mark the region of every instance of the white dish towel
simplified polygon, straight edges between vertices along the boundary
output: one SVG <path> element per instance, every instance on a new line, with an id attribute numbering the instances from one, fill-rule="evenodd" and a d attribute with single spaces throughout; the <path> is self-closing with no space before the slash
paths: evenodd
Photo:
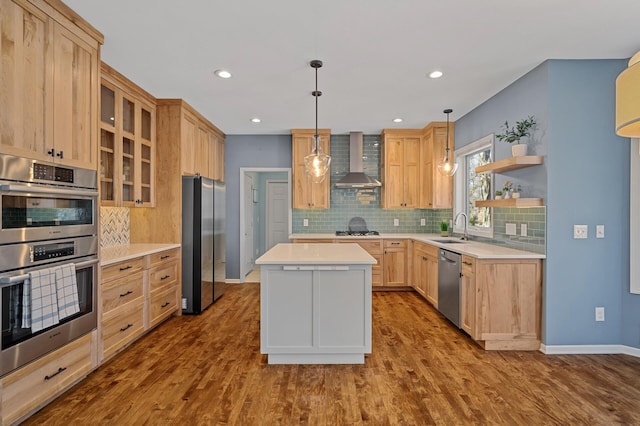
<path id="1" fill-rule="evenodd" d="M 61 320 L 76 313 L 80 312 L 78 292 L 75 266 L 73 263 L 55 268 L 55 273 L 57 292 L 57 299 L 59 319 Z"/>
<path id="2" fill-rule="evenodd" d="M 48 268 L 39 270 L 29 273 L 31 284 L 31 328 L 32 332 L 36 332 L 56 324 L 59 322 L 56 282 L 55 268 Z"/>

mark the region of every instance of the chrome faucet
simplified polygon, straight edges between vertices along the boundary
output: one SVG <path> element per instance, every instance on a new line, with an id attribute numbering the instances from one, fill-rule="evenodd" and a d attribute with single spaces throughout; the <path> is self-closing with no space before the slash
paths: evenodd
<path id="1" fill-rule="evenodd" d="M 464 216 L 464 233 L 462 237 L 461 236 L 461 240 L 469 240 L 469 238 L 467 228 L 468 219 L 467 214 L 463 212 L 458 212 L 460 213 L 457 213 L 454 219 L 454 225 L 456 224 L 458 219 L 460 215 Z"/>

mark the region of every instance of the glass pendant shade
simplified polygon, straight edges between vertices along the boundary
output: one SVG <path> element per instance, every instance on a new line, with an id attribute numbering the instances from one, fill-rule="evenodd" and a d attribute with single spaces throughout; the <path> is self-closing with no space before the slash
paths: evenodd
<path id="1" fill-rule="evenodd" d="M 314 183 L 320 183 L 324 180 L 330 169 L 331 157 L 323 152 L 318 140 L 319 136 L 314 136 L 315 139 L 314 144 L 314 150 L 308 155 L 304 157 L 304 162 L 306 171 Z"/>
<path id="2" fill-rule="evenodd" d="M 443 175 L 448 176 L 453 176 L 458 168 L 458 164 L 455 162 L 450 160 L 449 153 L 450 150 L 448 145 L 449 139 L 449 114 L 453 111 L 450 109 L 446 109 L 443 111 L 447 117 L 446 126 L 447 124 L 446 133 L 446 145 L 444 158 L 438 162 L 437 167 L 438 172 Z"/>
<path id="3" fill-rule="evenodd" d="M 458 163 L 453 162 L 449 159 L 448 152 L 442 160 L 438 162 L 437 167 L 438 172 L 443 175 L 450 176 L 454 175 L 458 168 Z"/>

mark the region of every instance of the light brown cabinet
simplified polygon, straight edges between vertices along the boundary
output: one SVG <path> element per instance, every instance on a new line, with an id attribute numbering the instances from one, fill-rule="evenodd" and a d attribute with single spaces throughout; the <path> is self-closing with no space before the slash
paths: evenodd
<path id="1" fill-rule="evenodd" d="M 383 258 L 383 286 L 388 287 L 402 287 L 407 286 L 407 239 L 384 239 L 383 242 L 384 251 Z"/>
<path id="2" fill-rule="evenodd" d="M 341 239 L 336 239 L 335 242 L 340 243 L 357 243 L 373 257 L 374 257 L 377 263 L 372 265 L 372 287 L 381 287 L 383 284 L 383 250 L 382 239 L 365 239 L 343 238 Z"/>
<path id="3" fill-rule="evenodd" d="M 535 259 L 472 259 L 463 255 L 461 303 L 462 328 L 486 350 L 538 350 L 540 346 L 541 327 L 542 261 Z"/>
<path id="4" fill-rule="evenodd" d="M 180 243 L 182 239 L 181 201 L 182 197 L 182 176 L 199 174 L 204 177 L 223 180 L 224 142 L 225 135 L 215 126 L 184 101 L 180 99 L 157 99 L 157 137 L 156 166 L 157 172 L 155 198 L 155 209 L 131 209 L 131 241 L 151 243 Z"/>
<path id="5" fill-rule="evenodd" d="M 102 62 L 101 67 L 100 147 L 100 190 L 101 206 L 147 207 L 153 207 L 155 203 L 156 102 L 155 98 L 106 64 Z"/>
<path id="6" fill-rule="evenodd" d="M 311 129 L 295 129 L 291 131 L 292 137 L 292 148 L 293 208 L 300 209 L 328 209 L 330 206 L 330 170 L 322 182 L 315 184 L 306 172 L 304 161 L 304 157 L 311 153 L 315 146 L 314 138 L 315 130 Z M 330 129 L 319 129 L 318 133 L 320 137 L 320 145 L 325 154 L 330 154 Z"/>
<path id="7" fill-rule="evenodd" d="M 393 130 L 385 129 L 382 133 L 382 150 L 381 173 L 383 182 L 382 191 L 382 208 L 419 208 L 420 164 L 421 136 L 417 130 Z"/>
<path id="8" fill-rule="evenodd" d="M 427 299 L 434 307 L 438 307 L 438 248 L 431 245 L 418 242 L 414 242 L 413 269 L 413 278 L 412 283 L 417 292 Z"/>
<path id="9" fill-rule="evenodd" d="M 446 145 L 446 123 L 438 122 L 432 122 L 423 129 L 423 141 L 420 153 L 420 162 L 421 166 L 420 175 L 420 185 L 419 208 L 452 208 L 453 204 L 453 177 L 440 174 L 437 170 L 437 163 L 444 158 Z M 454 123 L 449 124 L 450 131 L 449 138 L 450 158 L 453 159 L 454 145 Z"/>
<path id="10" fill-rule="evenodd" d="M 101 317 L 99 331 L 101 338 L 101 361 L 107 360 L 139 338 L 143 333 L 178 311 L 180 293 L 180 249 L 177 248 L 131 259 L 102 267 L 100 292 L 101 308 Z"/>
<path id="11" fill-rule="evenodd" d="M 93 369 L 92 356 L 92 340 L 93 332 L 77 339 L 61 348 L 42 357 L 12 373 L 2 378 L 1 383 L 2 390 L 1 395 L 2 410 L 0 410 L 3 425 L 15 424 L 24 419 L 68 388 L 86 376 Z"/>
<path id="12" fill-rule="evenodd" d="M 98 85 L 99 50 L 104 37 L 81 18 L 58 2 L 0 0 L 1 19 L 0 24 L 0 37 L 2 41 L 2 60 L 0 66 L 3 82 L 0 92 L 0 108 L 3 116 L 0 122 L 0 150 L 5 153 L 21 157 L 96 170 L 97 166 L 97 126 L 99 90 Z"/>

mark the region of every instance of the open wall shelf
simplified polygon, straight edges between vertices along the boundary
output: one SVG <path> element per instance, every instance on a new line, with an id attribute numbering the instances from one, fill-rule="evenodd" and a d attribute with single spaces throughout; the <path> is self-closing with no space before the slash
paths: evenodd
<path id="1" fill-rule="evenodd" d="M 475 173 L 492 172 L 499 173 L 537 165 L 543 164 L 544 160 L 544 156 L 520 156 L 516 157 L 512 157 L 501 160 L 481 166 L 475 168 Z"/>
<path id="2" fill-rule="evenodd" d="M 490 200 L 480 201 L 475 202 L 476 207 L 535 207 L 544 205 L 542 198 L 511 198 L 507 199 Z"/>

